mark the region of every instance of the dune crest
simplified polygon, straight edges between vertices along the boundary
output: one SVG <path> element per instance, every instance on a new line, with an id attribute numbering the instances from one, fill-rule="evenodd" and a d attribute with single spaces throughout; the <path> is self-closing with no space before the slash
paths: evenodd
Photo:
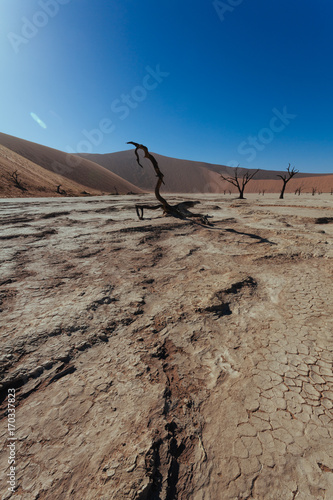
<path id="1" fill-rule="evenodd" d="M 125 194 L 129 192 L 140 193 L 141 189 L 101 166 L 87 159 L 77 157 L 57 150 L 8 135 L 0 133 L 0 171 L 3 178 L 0 188 L 0 197 L 45 196 L 57 196 L 56 187 L 61 183 L 61 188 L 73 196 L 78 196 L 88 192 L 92 194 Z M 19 173 L 22 183 L 28 191 L 22 191 L 14 186 L 10 179 L 10 176 L 15 169 Z"/>
<path id="2" fill-rule="evenodd" d="M 235 169 L 231 167 L 168 157 L 153 152 L 164 175 L 165 184 L 160 191 L 174 193 L 209 193 L 238 192 L 235 188 L 221 178 L 221 174 L 226 176 L 233 175 Z M 79 156 L 95 162 L 144 190 L 153 191 L 156 182 L 154 172 L 149 169 L 141 169 L 137 164 L 133 151 L 123 151 L 107 154 L 80 154 Z M 312 188 L 316 188 L 316 192 L 330 192 L 333 187 L 333 174 L 311 174 L 299 172 L 287 185 L 286 193 L 293 193 L 301 186 L 301 192 L 312 192 Z M 267 193 L 277 193 L 281 191 L 282 183 L 277 174 L 285 174 L 286 170 L 277 171 L 267 170 L 260 170 L 247 186 L 245 193 L 258 193 L 263 190 Z M 256 169 L 239 168 L 240 174 L 244 171 L 254 172 Z"/>

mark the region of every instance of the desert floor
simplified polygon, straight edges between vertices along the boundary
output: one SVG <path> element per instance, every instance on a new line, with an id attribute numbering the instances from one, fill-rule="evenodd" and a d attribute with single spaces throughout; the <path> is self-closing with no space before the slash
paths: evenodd
<path id="1" fill-rule="evenodd" d="M 333 195 L 287 195 L 283 201 L 276 195 L 248 195 L 246 200 L 237 200 L 234 195 L 168 195 L 170 203 L 194 198 L 202 201 L 195 211 L 213 215 L 211 227 L 146 212 L 144 221 L 137 220 L 134 203 L 155 202 L 152 195 L 57 199 L 1 200 L 1 263 L 0 294 L 2 331 L 1 336 L 1 375 L 2 407 L 0 427 L 1 443 L 2 499 L 11 497 L 4 478 L 8 471 L 9 439 L 7 424 L 8 389 L 16 389 L 15 438 L 15 499 L 47 499 L 226 500 L 233 499 L 282 500 L 333 499 L 333 404 L 332 269 Z"/>

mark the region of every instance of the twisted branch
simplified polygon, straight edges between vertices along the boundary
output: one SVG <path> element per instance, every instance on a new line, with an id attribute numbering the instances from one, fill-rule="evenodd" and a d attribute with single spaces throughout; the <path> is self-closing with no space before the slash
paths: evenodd
<path id="1" fill-rule="evenodd" d="M 157 161 L 153 155 L 149 152 L 147 147 L 132 141 L 130 141 L 126 144 L 132 144 L 136 147 L 135 152 L 137 162 L 142 169 L 144 167 L 140 162 L 138 151 L 140 149 L 144 151 L 144 157 L 150 160 L 156 173 L 157 179 L 157 183 L 155 187 L 155 195 L 157 199 L 162 205 L 147 205 L 139 204 L 135 206 L 137 215 L 141 221 L 143 218 L 143 210 L 148 209 L 155 210 L 161 208 L 163 209 L 163 215 L 168 215 L 184 219 L 188 218 L 199 217 L 201 222 L 204 224 L 209 224 L 208 215 L 204 216 L 201 214 L 194 214 L 187 209 L 192 207 L 196 204 L 201 202 L 197 201 L 187 201 L 171 206 L 160 193 L 161 184 L 164 184 L 164 176 L 159 167 Z"/>

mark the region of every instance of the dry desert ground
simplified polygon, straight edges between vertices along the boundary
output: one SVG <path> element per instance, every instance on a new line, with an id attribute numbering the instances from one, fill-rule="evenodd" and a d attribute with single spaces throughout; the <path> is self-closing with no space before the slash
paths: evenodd
<path id="1" fill-rule="evenodd" d="M 167 195 L 169 203 L 193 198 L 202 201 L 195 210 L 212 216 L 212 227 L 147 212 L 143 221 L 136 218 L 134 203 L 154 202 L 153 195 L 0 200 L 1 210 L 1 377 L 2 407 L 0 429 L 2 448 L 0 459 L 2 478 L 9 468 L 8 389 L 15 390 L 15 500 L 93 499 L 106 500 L 246 500 L 333 499 L 333 405 L 332 268 L 333 196 L 328 194 L 295 196 L 290 194 L 280 201 L 277 194 L 247 195 L 245 200 L 238 200 L 235 195 L 176 195 Z M 4 479 L 1 492 L 3 500 L 11 497 Z"/>

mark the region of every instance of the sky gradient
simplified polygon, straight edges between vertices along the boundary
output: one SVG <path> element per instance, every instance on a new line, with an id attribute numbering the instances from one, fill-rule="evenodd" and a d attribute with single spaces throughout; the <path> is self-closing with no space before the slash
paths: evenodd
<path id="1" fill-rule="evenodd" d="M 102 0 L 0 0 L 1 33 L 0 55 L 2 66 L 2 77 L 0 81 L 0 131 L 18 137 L 65 151 L 78 152 L 108 153 L 128 149 L 127 140 L 143 143 L 152 151 L 166 156 L 234 166 L 278 170 L 285 169 L 290 163 L 302 172 L 333 173 L 333 67 L 332 62 L 333 42 L 333 1 L 285 0 L 168 1 Z"/>

